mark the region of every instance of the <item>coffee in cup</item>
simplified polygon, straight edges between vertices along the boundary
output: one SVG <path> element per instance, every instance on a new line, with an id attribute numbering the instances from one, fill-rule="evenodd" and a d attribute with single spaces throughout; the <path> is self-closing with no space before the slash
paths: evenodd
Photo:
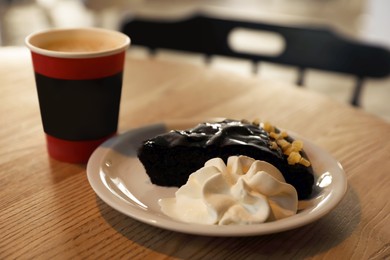
<path id="1" fill-rule="evenodd" d="M 26 38 L 26 44 L 31 51 L 43 128 L 46 135 L 48 151 L 50 156 L 58 160 L 74 163 L 85 163 L 95 148 L 108 138 L 116 134 L 118 122 L 125 53 L 130 43 L 130 39 L 125 35 L 119 32 L 95 28 L 76 28 L 74 29 L 56 29 L 35 33 Z"/>

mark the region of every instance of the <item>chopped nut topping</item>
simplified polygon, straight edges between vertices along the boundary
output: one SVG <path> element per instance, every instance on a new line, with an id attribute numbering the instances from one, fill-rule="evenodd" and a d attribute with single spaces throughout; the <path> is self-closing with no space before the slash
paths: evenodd
<path id="1" fill-rule="evenodd" d="M 300 151 L 303 149 L 303 142 L 300 140 L 294 140 L 292 144 L 292 147 L 295 149 L 293 150 Z"/>
<path id="2" fill-rule="evenodd" d="M 302 158 L 300 154 L 298 153 L 300 152 L 291 152 L 287 159 L 288 163 L 291 165 L 293 165 L 300 162 L 301 157 Z"/>
<path id="3" fill-rule="evenodd" d="M 259 121 L 261 120 L 257 118 L 253 120 L 252 123 L 253 125 L 258 126 L 259 126 L 261 121 Z"/>
<path id="4" fill-rule="evenodd" d="M 291 147 L 291 142 L 290 144 L 287 140 L 283 139 L 278 139 L 276 142 L 282 149 L 284 151 L 290 147 Z"/>
<path id="5" fill-rule="evenodd" d="M 301 158 L 299 162 L 299 163 L 307 167 L 309 167 L 311 165 L 310 161 L 309 161 L 306 159 L 302 157 Z"/>
<path id="6" fill-rule="evenodd" d="M 270 131 L 269 136 L 276 140 L 280 140 L 281 139 L 280 135 L 274 132 L 271 132 Z"/>
<path id="7" fill-rule="evenodd" d="M 298 152 L 294 150 L 293 146 L 291 146 L 289 147 L 283 151 L 283 154 L 288 156 L 288 154 L 289 156 L 291 152 Z"/>
<path id="8" fill-rule="evenodd" d="M 298 163 L 308 167 L 311 165 L 310 161 L 302 157 L 300 153 L 303 149 L 303 142 L 300 140 L 295 140 L 291 143 L 285 139 L 289 136 L 287 132 L 283 131 L 276 133 L 276 129 L 273 125 L 268 122 L 265 122 L 261 124 L 263 128 L 269 135 L 274 141 L 270 141 L 270 149 L 276 150 L 279 146 L 283 152 L 283 154 L 287 156 L 288 163 L 292 165 Z M 252 121 L 252 125 L 259 126 L 260 124 L 260 119 L 256 119 Z"/>
<path id="9" fill-rule="evenodd" d="M 275 130 L 274 126 L 269 123 L 270 122 L 265 122 L 263 126 L 263 128 L 266 132 L 270 133 L 275 131 Z"/>
<path id="10" fill-rule="evenodd" d="M 273 141 L 271 141 L 270 144 L 270 149 L 276 150 L 278 147 L 277 143 Z"/>

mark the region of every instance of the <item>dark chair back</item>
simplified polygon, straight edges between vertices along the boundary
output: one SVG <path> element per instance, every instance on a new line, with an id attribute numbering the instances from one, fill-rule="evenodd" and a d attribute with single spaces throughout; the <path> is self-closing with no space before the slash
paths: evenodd
<path id="1" fill-rule="evenodd" d="M 390 75 L 390 52 L 382 47 L 371 46 L 349 39 L 342 37 L 327 28 L 286 26 L 271 24 L 214 18 L 201 15 L 197 15 L 184 20 L 174 21 L 133 19 L 125 21 L 120 30 L 132 38 L 132 44 L 146 46 L 153 51 L 158 48 L 162 48 L 194 52 L 202 53 L 208 56 L 215 55 L 220 55 L 246 59 L 256 62 L 264 61 L 299 67 L 300 74 L 297 84 L 304 85 L 304 70 L 308 68 L 351 74 L 356 76 L 356 84 L 351 100 L 352 105 L 358 106 L 363 84 L 363 78 L 382 78 Z M 279 54 L 274 56 L 235 51 L 229 44 L 228 38 L 232 31 L 240 28 L 265 31 L 276 33 L 283 37 L 285 44 L 284 50 Z"/>

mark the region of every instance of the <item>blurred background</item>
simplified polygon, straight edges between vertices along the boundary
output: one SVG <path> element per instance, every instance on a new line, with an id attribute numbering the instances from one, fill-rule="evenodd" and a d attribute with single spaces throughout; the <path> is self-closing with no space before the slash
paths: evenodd
<path id="1" fill-rule="evenodd" d="M 335 31 L 348 37 L 372 44 L 383 46 L 390 49 L 390 14 L 390 0 L 207 0 L 67 0 L 0 0 L 0 46 L 20 46 L 24 44 L 24 39 L 29 33 L 46 28 L 84 26 L 95 26 L 118 30 L 123 21 L 132 17 L 143 17 L 165 19 L 175 19 L 187 16 L 196 12 L 200 12 L 216 16 L 274 23 L 292 25 L 324 25 L 332 27 Z M 323 93 L 330 96 L 338 101 L 347 103 L 354 82 L 350 77 L 340 74 L 309 70 L 307 74 L 305 84 L 307 89 Z M 390 122 L 390 78 L 378 80 L 370 80 L 366 83 L 361 104 L 363 109 Z M 294 69 L 284 66 L 268 63 L 261 66 L 256 76 L 287 81 L 294 84 L 297 75 Z M 253 76 L 249 62 L 220 57 L 214 60 L 210 66 L 216 69 L 230 70 L 235 73 Z M 161 50 L 157 54 L 156 58 L 181 62 L 187 62 L 203 66 L 202 60 L 195 56 Z M 140 47 L 131 47 L 128 55 L 141 56 L 149 56 L 148 51 Z"/>

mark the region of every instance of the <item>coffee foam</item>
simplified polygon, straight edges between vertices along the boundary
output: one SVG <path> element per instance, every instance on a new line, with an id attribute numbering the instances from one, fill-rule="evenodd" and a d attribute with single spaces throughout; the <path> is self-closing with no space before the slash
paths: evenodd
<path id="1" fill-rule="evenodd" d="M 98 40 L 82 39 L 73 39 L 71 40 L 66 39 L 62 40 L 59 40 L 46 43 L 40 45 L 40 48 L 52 51 L 69 52 L 95 52 L 108 50 L 116 48 L 119 45 L 114 42 Z"/>

